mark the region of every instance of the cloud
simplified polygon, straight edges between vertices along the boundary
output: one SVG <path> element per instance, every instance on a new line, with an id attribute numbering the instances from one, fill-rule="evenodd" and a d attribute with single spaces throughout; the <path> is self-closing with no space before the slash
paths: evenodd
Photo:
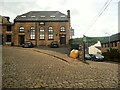
<path id="1" fill-rule="evenodd" d="M 9 2 L 34 2 L 34 0 L 1 0 L 0 2 L 8 3 Z"/>
<path id="2" fill-rule="evenodd" d="M 107 11 L 106 9 L 105 12 L 101 15 L 103 16 L 100 16 L 95 24 L 92 24 L 94 25 L 90 28 L 91 29 L 87 31 L 88 36 L 90 33 L 92 34 L 90 35 L 96 35 L 94 36 L 100 35 L 101 36 L 105 35 L 106 32 L 110 34 L 114 34 L 118 32 L 118 12 L 116 11 L 118 11 L 117 7 L 118 9 L 117 4 L 112 4 L 108 7 Z M 93 34 L 90 32 L 93 32 L 91 31 L 97 32 L 95 33 L 99 33 L 97 34 Z"/>
<path id="3" fill-rule="evenodd" d="M 21 1 L 15 0 L 4 0 L 0 1 L 0 13 L 1 15 L 10 16 L 11 20 L 11 21 L 18 15 L 29 12 L 30 11 L 59 11 L 65 14 L 67 14 L 67 10 L 70 10 L 71 12 L 71 26 L 74 28 L 75 32 L 75 37 L 80 37 L 84 35 L 82 34 L 85 34 L 89 36 L 99 36 L 97 35 L 103 36 L 105 32 L 115 33 L 119 30 L 117 28 L 118 20 L 117 22 L 118 18 L 117 8 L 118 8 L 117 4 L 119 0 L 112 0 L 111 4 L 109 6 L 102 15 L 92 27 L 91 25 L 103 6 L 107 0 L 19 0 Z M 97 33 L 99 34 L 96 34 Z"/>
<path id="4" fill-rule="evenodd" d="M 117 0 L 113 2 L 110 5 L 101 16 L 102 17 L 99 17 L 96 23 L 92 22 L 94 21 L 94 17 L 98 15 L 99 12 L 103 6 L 105 2 L 106 1 L 102 2 L 104 1 L 93 2 L 87 3 L 88 7 L 87 5 L 86 9 L 84 9 L 80 10 L 81 14 L 79 18 L 82 21 L 79 21 L 79 25 L 80 25 L 78 29 L 77 29 L 75 33 L 76 37 L 79 37 L 83 35 L 84 34 L 88 35 L 89 36 L 104 36 L 105 34 L 105 32 L 107 32 L 111 34 L 117 33 L 118 32 L 118 28 L 117 24 L 118 26 L 117 18 L 118 20 L 117 7 L 118 9 L 117 4 Z M 99 5 L 99 9 L 98 7 Z M 84 5 L 83 6 L 84 8 Z M 75 21 L 74 22 L 75 24 Z M 93 23 L 95 24 L 92 24 Z M 79 32 L 81 33 L 78 33 Z"/>
<path id="5" fill-rule="evenodd" d="M 1 9 L 0 13 L 4 16 L 9 16 L 11 21 L 13 22 L 13 19 L 18 15 L 28 12 L 30 10 L 31 10 L 31 4 L 32 6 L 34 2 L 29 2 L 31 1 L 27 2 L 23 1 L 25 2 L 22 1 L 18 2 L 13 1 L 13 2 L 8 1 L 10 2 L 5 1 L 0 3 Z M 33 9 L 35 8 L 33 6 L 32 9 L 37 10 L 35 9 Z"/>

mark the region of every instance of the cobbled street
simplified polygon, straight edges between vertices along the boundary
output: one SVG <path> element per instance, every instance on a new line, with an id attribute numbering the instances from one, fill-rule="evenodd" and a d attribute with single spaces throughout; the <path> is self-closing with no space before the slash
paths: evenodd
<path id="1" fill-rule="evenodd" d="M 5 88 L 117 88 L 118 86 L 118 64 L 105 62 L 98 62 L 88 61 L 88 64 L 82 62 L 77 60 L 74 60 L 67 58 L 68 62 L 63 61 L 55 57 L 48 55 L 44 54 L 34 51 L 34 48 L 30 48 L 12 47 L 3 47 L 3 51 L 2 70 L 2 75 L 3 73 L 2 80 L 2 87 Z M 57 51 L 56 54 L 58 53 Z"/>

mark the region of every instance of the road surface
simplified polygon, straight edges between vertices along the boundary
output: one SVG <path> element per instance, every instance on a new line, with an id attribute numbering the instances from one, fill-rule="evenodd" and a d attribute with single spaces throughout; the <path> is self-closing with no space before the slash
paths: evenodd
<path id="1" fill-rule="evenodd" d="M 3 73 L 2 80 L 2 84 L 3 88 L 117 88 L 118 86 L 118 64 L 113 63 L 99 62 L 95 62 L 89 61 L 88 63 L 90 64 L 86 64 L 79 61 L 74 61 L 71 63 L 66 62 L 59 59 L 55 57 L 37 52 L 32 49 L 27 48 L 15 47 L 3 47 L 3 51 L 2 70 L 2 75 Z"/>

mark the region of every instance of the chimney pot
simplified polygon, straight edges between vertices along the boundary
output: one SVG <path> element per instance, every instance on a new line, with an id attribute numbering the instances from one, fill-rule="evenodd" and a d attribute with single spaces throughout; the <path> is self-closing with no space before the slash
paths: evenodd
<path id="1" fill-rule="evenodd" d="M 67 13 L 69 19 L 70 17 L 70 10 L 67 10 Z"/>

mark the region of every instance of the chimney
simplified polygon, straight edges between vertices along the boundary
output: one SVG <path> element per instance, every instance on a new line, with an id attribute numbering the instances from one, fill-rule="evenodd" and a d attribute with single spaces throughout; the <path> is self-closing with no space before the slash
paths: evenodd
<path id="1" fill-rule="evenodd" d="M 67 13 L 69 19 L 70 17 L 70 10 L 67 10 Z"/>
<path id="2" fill-rule="evenodd" d="M 9 23 L 10 18 L 9 17 L 5 17 Z"/>

